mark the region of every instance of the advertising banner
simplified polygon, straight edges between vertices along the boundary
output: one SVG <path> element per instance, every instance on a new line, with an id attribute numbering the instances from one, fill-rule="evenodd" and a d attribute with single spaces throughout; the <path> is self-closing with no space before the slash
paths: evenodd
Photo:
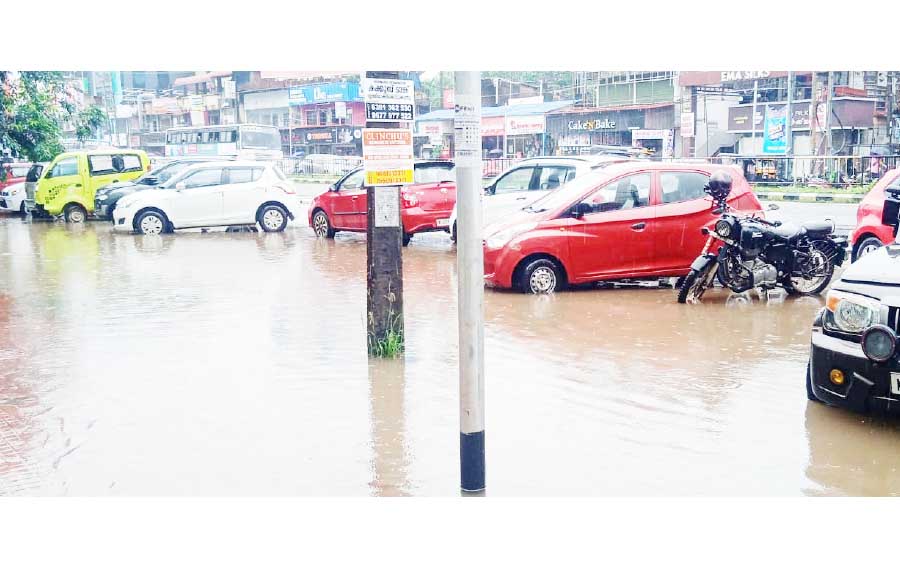
<path id="1" fill-rule="evenodd" d="M 385 186 L 409 184 L 413 183 L 414 156 L 413 147 L 413 131 L 406 129 L 365 128 L 363 132 L 363 141 L 362 146 L 365 176 L 365 184 L 373 186 Z"/>
<path id="2" fill-rule="evenodd" d="M 371 121 L 400 122 L 414 121 L 414 85 L 412 80 L 404 80 L 373 78 L 365 78 L 362 82 L 363 94 L 366 111 L 366 120 Z"/>
<path id="3" fill-rule="evenodd" d="M 545 120 L 544 115 L 527 115 L 525 116 L 508 116 L 506 119 L 506 131 L 507 135 L 538 134 L 545 132 Z"/>
<path id="4" fill-rule="evenodd" d="M 787 109 L 785 105 L 780 106 L 768 106 L 766 109 L 766 114 L 764 126 L 764 135 L 762 152 L 766 154 L 785 154 L 787 147 L 786 129 L 787 117 Z"/>

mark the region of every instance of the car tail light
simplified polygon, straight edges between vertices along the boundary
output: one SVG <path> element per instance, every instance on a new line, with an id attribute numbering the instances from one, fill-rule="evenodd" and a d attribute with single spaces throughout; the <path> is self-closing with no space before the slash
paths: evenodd
<path id="1" fill-rule="evenodd" d="M 409 193 L 402 193 L 402 204 L 404 208 L 410 208 L 418 206 L 418 200 L 415 194 Z"/>

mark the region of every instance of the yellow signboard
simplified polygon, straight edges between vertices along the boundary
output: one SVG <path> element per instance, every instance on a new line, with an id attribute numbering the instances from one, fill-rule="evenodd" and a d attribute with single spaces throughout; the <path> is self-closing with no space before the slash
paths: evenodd
<path id="1" fill-rule="evenodd" d="M 363 130 L 363 157 L 366 180 L 366 184 L 372 186 L 404 185 L 413 183 L 414 175 L 413 138 L 411 129 L 389 129 L 367 128 Z"/>
<path id="2" fill-rule="evenodd" d="M 366 172 L 366 185 L 397 185 L 413 183 L 413 170 L 409 169 L 401 170 L 375 170 Z"/>

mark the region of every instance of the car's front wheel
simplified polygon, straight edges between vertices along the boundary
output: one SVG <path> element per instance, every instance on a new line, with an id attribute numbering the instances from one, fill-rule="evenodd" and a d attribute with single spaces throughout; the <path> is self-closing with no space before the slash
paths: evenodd
<path id="1" fill-rule="evenodd" d="M 278 232 L 283 231 L 286 227 L 288 220 L 287 214 L 283 208 L 277 205 L 270 204 L 263 207 L 259 212 L 259 223 L 264 232 Z"/>
<path id="2" fill-rule="evenodd" d="M 81 205 L 73 203 L 65 206 L 64 213 L 65 221 L 69 223 L 83 223 L 87 217 L 87 212 Z"/>
<path id="3" fill-rule="evenodd" d="M 142 212 L 138 217 L 136 221 L 136 227 L 135 231 L 139 234 L 150 235 L 159 235 L 166 231 L 166 218 L 160 212 L 152 210 L 148 210 Z"/>
<path id="4" fill-rule="evenodd" d="M 859 259 L 865 255 L 876 250 L 882 246 L 883 246 L 880 240 L 874 236 L 869 236 L 861 241 L 855 248 L 854 261 Z"/>
<path id="5" fill-rule="evenodd" d="M 524 293 L 541 294 L 550 294 L 563 287 L 563 277 L 559 267 L 555 262 L 546 258 L 536 258 L 528 262 L 521 270 L 520 278 L 518 282 L 519 287 Z"/>
<path id="6" fill-rule="evenodd" d="M 326 213 L 320 209 L 314 213 L 312 222 L 314 231 L 317 237 L 322 238 L 332 238 L 335 236 L 335 232 L 331 225 Z"/>

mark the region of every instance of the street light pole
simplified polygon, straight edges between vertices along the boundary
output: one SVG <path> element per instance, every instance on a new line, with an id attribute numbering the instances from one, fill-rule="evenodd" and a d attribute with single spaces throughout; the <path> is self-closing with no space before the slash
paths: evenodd
<path id="1" fill-rule="evenodd" d="M 481 491 L 485 489 L 484 362 L 484 286 L 483 271 L 481 181 L 482 171 L 480 121 L 481 117 L 480 71 L 455 72 L 455 113 L 454 124 L 458 219 L 457 242 L 458 302 L 460 404 L 460 450 L 461 490 L 466 491 Z"/>
<path id="2" fill-rule="evenodd" d="M 793 153 L 792 147 L 793 141 L 792 137 L 793 133 L 792 127 L 793 115 L 793 111 L 792 107 L 793 101 L 793 97 L 794 71 L 788 71 L 787 82 L 787 88 L 785 134 L 786 139 L 785 160 L 785 177 L 788 178 L 793 182 L 792 165 L 791 157 Z"/>

